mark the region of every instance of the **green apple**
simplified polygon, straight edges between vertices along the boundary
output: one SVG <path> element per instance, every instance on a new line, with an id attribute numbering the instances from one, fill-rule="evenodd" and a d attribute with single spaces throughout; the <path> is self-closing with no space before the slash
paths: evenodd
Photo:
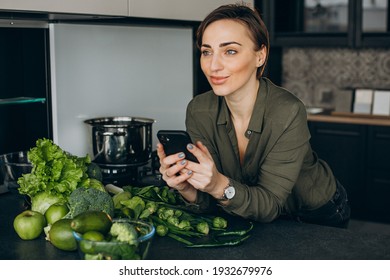
<path id="1" fill-rule="evenodd" d="M 56 203 L 52 205 L 46 210 L 44 215 L 48 224 L 53 224 L 57 221 L 63 218 L 69 211 L 69 209 L 67 205 L 66 204 Z"/>
<path id="2" fill-rule="evenodd" d="M 46 220 L 43 214 L 36 211 L 26 210 L 21 213 L 15 217 L 13 224 L 15 230 L 19 237 L 24 240 L 30 240 L 38 238 L 43 231 L 46 224 Z"/>

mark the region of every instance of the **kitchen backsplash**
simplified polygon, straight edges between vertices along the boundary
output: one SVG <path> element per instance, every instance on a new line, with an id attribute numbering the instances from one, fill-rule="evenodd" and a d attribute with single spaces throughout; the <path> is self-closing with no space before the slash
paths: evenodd
<path id="1" fill-rule="evenodd" d="M 352 105 L 353 88 L 361 88 L 384 89 L 390 89 L 390 50 L 386 49 L 369 49 L 355 50 L 340 48 L 331 48 L 327 49 L 319 48 L 287 48 L 283 50 L 283 56 L 282 60 L 283 66 L 282 86 L 288 89 L 296 95 L 304 102 L 306 106 L 319 106 L 333 109 L 337 111 L 349 111 Z"/>

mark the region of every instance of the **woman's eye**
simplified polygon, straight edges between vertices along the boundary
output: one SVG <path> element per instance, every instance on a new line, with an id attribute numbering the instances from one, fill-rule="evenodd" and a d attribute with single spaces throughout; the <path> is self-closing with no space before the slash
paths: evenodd
<path id="1" fill-rule="evenodd" d="M 233 50 L 228 50 L 225 52 L 229 55 L 233 55 L 237 53 L 237 51 Z"/>
<path id="2" fill-rule="evenodd" d="M 211 55 L 211 52 L 208 50 L 202 50 L 201 52 L 203 56 L 207 56 Z"/>

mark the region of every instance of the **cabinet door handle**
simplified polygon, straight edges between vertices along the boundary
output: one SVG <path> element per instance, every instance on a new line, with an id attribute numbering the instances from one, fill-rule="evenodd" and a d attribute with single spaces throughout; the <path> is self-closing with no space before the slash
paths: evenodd
<path id="1" fill-rule="evenodd" d="M 389 186 L 390 184 L 390 180 L 385 179 L 381 178 L 375 178 L 372 180 L 376 183 L 385 185 Z"/>
<path id="2" fill-rule="evenodd" d="M 390 139 L 390 135 L 388 134 L 381 133 L 377 133 L 373 136 L 376 138 L 381 139 Z"/>
<path id="3" fill-rule="evenodd" d="M 331 130 L 333 129 L 318 129 L 316 130 L 318 134 L 326 134 L 333 135 L 350 136 L 360 136 L 360 134 L 359 132 L 351 131 Z"/>

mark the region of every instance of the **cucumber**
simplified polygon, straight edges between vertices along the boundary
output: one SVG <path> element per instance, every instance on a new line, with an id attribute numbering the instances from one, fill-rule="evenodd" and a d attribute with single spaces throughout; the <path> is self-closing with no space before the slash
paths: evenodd
<path id="1" fill-rule="evenodd" d="M 100 232 L 104 235 L 108 233 L 110 229 L 112 224 L 112 220 L 110 216 L 106 213 L 102 211 L 96 211 L 92 210 L 92 211 L 83 212 L 78 215 L 74 217 L 70 225 L 73 230 L 77 232 L 82 234 L 91 231 L 96 231 Z"/>

